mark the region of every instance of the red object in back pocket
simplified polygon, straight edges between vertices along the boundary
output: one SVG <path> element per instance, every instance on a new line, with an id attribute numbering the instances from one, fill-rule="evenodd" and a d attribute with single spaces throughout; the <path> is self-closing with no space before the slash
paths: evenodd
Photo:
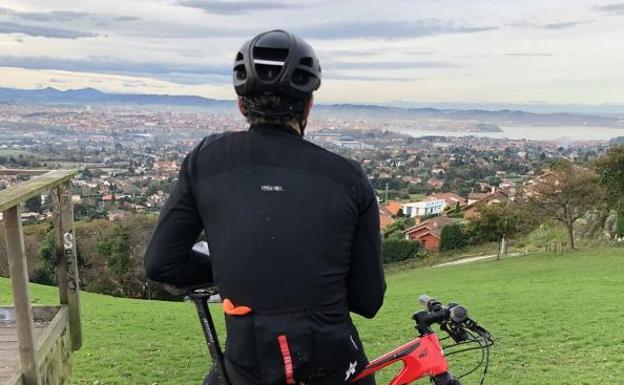
<path id="1" fill-rule="evenodd" d="M 293 385 L 296 383 L 294 379 L 293 366 L 286 335 L 279 335 L 278 339 L 283 360 L 284 364 L 286 380 L 286 384 Z"/>

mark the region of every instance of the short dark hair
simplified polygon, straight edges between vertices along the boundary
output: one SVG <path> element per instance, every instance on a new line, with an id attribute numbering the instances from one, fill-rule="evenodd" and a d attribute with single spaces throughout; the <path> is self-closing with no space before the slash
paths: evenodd
<path id="1" fill-rule="evenodd" d="M 301 101 L 277 94 L 262 94 L 243 97 L 243 104 L 244 108 L 247 112 L 247 119 L 250 124 L 268 124 L 275 125 L 296 126 L 299 124 L 306 105 L 308 101 Z"/>

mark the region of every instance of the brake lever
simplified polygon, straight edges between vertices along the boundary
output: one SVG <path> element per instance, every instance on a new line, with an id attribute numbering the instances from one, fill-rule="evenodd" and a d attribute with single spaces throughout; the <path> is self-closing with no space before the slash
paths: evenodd
<path id="1" fill-rule="evenodd" d="M 475 333 L 485 339 L 492 341 L 491 336 L 491 335 L 486 329 L 482 327 L 475 321 L 469 318 L 464 322 L 464 327 L 469 330 Z"/>
<path id="2" fill-rule="evenodd" d="M 450 322 L 446 322 L 440 325 L 440 329 L 444 331 L 457 343 L 461 343 L 469 340 L 470 338 L 469 334 L 464 330 L 461 324 Z"/>

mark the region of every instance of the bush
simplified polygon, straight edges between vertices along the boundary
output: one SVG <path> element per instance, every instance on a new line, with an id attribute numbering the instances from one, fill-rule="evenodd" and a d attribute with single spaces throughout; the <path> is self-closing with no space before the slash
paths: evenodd
<path id="1" fill-rule="evenodd" d="M 38 283 L 49 285 L 56 285 L 58 281 L 57 274 L 57 257 L 54 227 L 50 224 L 47 229 L 45 236 L 41 244 L 39 251 L 41 262 L 39 269 L 33 274 L 32 281 Z"/>
<path id="2" fill-rule="evenodd" d="M 459 224 L 451 224 L 446 226 L 442 228 L 441 237 L 440 250 L 443 251 L 457 250 L 466 247 L 468 235 L 464 234 L 462 226 Z"/>
<path id="3" fill-rule="evenodd" d="M 624 237 L 624 213 L 619 213 L 617 221 L 616 234 L 619 237 Z"/>
<path id="4" fill-rule="evenodd" d="M 420 242 L 402 239 L 389 239 L 383 241 L 382 248 L 383 263 L 392 263 L 422 256 Z"/>

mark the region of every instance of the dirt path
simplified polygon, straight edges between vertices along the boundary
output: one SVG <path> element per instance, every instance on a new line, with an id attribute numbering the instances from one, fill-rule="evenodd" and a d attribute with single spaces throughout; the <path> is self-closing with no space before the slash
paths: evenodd
<path id="1" fill-rule="evenodd" d="M 484 255 L 486 256 L 465 257 L 455 260 L 435 265 L 432 267 L 442 267 L 447 266 L 460 265 L 474 262 L 482 260 L 496 258 L 496 255 Z"/>
<path id="2" fill-rule="evenodd" d="M 442 267 L 447 266 L 460 265 L 488 259 L 493 259 L 497 257 L 497 255 L 494 254 L 490 255 L 479 256 L 469 257 L 464 257 L 451 261 L 435 265 L 432 267 Z M 517 256 L 522 254 L 519 253 L 515 253 L 511 254 L 508 254 L 503 257 L 505 258 Z"/>

